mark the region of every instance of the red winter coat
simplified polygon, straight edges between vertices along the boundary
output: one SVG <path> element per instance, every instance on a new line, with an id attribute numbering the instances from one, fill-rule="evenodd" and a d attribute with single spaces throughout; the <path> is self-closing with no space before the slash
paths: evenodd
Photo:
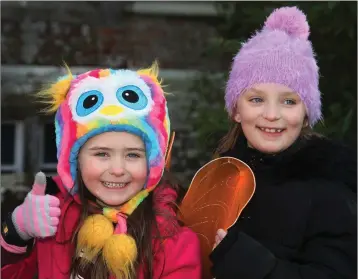
<path id="1" fill-rule="evenodd" d="M 74 245 L 71 240 L 80 216 L 81 206 L 73 198 L 68 196 L 59 178 L 54 177 L 61 191 L 57 196 L 60 200 L 61 212 L 60 222 L 56 236 L 44 239 L 36 239 L 35 244 L 31 253 L 27 258 L 23 259 L 23 255 L 15 254 L 11 254 L 3 249 L 2 262 L 1 279 L 33 279 L 36 274 L 38 279 L 67 279 L 71 278 L 70 271 L 71 260 L 75 250 Z M 200 251 L 199 240 L 194 232 L 185 227 L 178 226 L 174 236 L 165 240 L 160 249 L 156 249 L 153 261 L 153 279 L 201 279 Z M 165 195 L 171 198 L 175 197 L 175 191 L 170 188 L 164 188 Z M 161 217 L 157 217 L 157 222 L 161 228 L 166 228 L 166 221 Z M 138 275 L 138 279 L 144 278 L 143 271 L 143 267 L 139 267 Z M 153 249 L 160 247 L 158 241 L 153 240 Z M 156 206 L 166 206 L 163 204 L 156 204 Z"/>

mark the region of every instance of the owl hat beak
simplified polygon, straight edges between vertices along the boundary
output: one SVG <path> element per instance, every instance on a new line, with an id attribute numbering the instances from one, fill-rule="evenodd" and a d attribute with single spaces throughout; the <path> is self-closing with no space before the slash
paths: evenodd
<path id="1" fill-rule="evenodd" d="M 108 106 L 107 106 L 101 109 L 100 112 L 101 114 L 109 116 L 113 116 L 121 113 L 124 111 L 122 107 L 114 105 L 110 105 Z"/>

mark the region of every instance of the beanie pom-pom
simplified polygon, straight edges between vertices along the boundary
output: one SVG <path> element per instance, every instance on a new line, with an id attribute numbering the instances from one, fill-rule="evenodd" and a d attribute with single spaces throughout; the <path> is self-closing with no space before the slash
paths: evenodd
<path id="1" fill-rule="evenodd" d="M 296 7 L 282 7 L 284 8 L 275 9 L 270 15 L 267 19 L 264 26 L 265 29 L 277 30 L 281 30 L 285 32 L 291 36 L 300 38 L 304 39 L 308 39 L 309 33 L 309 26 L 307 21 L 306 16 L 303 12 Z"/>

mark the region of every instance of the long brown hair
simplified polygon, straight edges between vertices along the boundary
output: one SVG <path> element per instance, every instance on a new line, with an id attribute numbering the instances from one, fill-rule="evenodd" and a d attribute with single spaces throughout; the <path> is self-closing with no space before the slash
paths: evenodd
<path id="1" fill-rule="evenodd" d="M 176 217 L 170 211 L 172 210 L 177 211 L 177 205 L 179 202 L 179 197 L 176 199 L 165 199 L 166 203 L 168 207 L 159 209 L 155 206 L 163 197 L 161 190 L 167 187 L 174 189 L 180 195 L 181 188 L 174 178 L 169 172 L 165 171 L 161 180 L 154 191 L 151 192 L 127 219 L 128 234 L 134 238 L 138 249 L 138 257 L 135 263 L 135 271 L 139 266 L 143 267 L 144 275 L 144 279 L 152 279 L 153 275 L 153 260 L 155 251 L 152 244 L 153 238 L 158 239 L 160 244 L 165 239 L 172 236 L 176 231 L 172 231 L 164 234 L 160 231 L 156 221 L 157 216 L 163 216 L 169 224 L 176 224 Z M 77 245 L 77 235 L 85 219 L 90 215 L 94 213 L 93 202 L 95 202 L 95 197 L 89 192 L 84 183 L 79 171 L 77 178 L 79 189 L 79 195 L 82 207 L 81 217 L 74 234 L 73 239 L 74 244 Z M 87 271 L 81 270 L 81 265 L 74 255 L 72 258 L 71 273 L 76 275 L 84 272 L 89 275 L 91 279 L 109 279 L 109 272 L 101 256 L 97 257 L 91 266 L 91 270 Z M 137 278 L 137 274 L 131 274 L 131 278 Z"/>
<path id="2" fill-rule="evenodd" d="M 233 121 L 232 120 L 231 126 L 229 130 L 225 136 L 221 138 L 217 147 L 214 154 L 214 157 L 219 157 L 221 153 L 222 154 L 228 151 L 234 147 L 236 143 L 238 138 L 242 132 L 242 128 L 240 123 Z M 307 126 L 301 129 L 300 137 L 307 138 L 309 138 L 313 136 L 323 137 L 323 135 L 313 131 L 313 129 L 309 126 Z"/>

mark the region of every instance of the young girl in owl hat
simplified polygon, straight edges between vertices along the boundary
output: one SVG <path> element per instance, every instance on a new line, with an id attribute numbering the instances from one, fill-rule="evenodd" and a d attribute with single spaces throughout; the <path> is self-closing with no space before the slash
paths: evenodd
<path id="1" fill-rule="evenodd" d="M 238 158 L 248 164 L 253 171 L 256 181 L 256 191 L 234 225 L 226 231 L 219 229 L 216 239 L 217 245 L 211 255 L 213 277 L 217 279 L 237 278 L 252 279 L 296 279 L 357 278 L 356 250 L 357 246 L 356 197 L 357 169 L 356 152 L 343 145 L 311 132 L 312 128 L 322 117 L 318 69 L 311 43 L 308 39 L 309 27 L 305 14 L 296 7 L 284 7 L 274 11 L 267 19 L 262 29 L 246 42 L 234 58 L 225 93 L 226 108 L 233 123 L 232 128 L 222 140 L 217 150 L 218 155 Z"/>
<path id="2" fill-rule="evenodd" d="M 2 255 L 2 279 L 32 279 L 36 274 L 38 279 L 67 279 L 71 278 L 98 279 L 160 278 L 167 279 L 200 278 L 200 255 L 198 239 L 192 231 L 179 225 L 176 215 L 177 188 L 163 176 L 170 137 L 170 122 L 164 92 L 158 80 L 158 69 L 155 63 L 151 68 L 135 72 L 130 70 L 97 69 L 75 76 L 70 73 L 39 94 L 50 98 L 50 112 L 56 112 L 55 120 L 58 163 L 58 176 L 46 179 L 43 173 L 37 173 L 33 187 L 22 204 L 15 209 L 3 223 L 1 237 Z"/>

